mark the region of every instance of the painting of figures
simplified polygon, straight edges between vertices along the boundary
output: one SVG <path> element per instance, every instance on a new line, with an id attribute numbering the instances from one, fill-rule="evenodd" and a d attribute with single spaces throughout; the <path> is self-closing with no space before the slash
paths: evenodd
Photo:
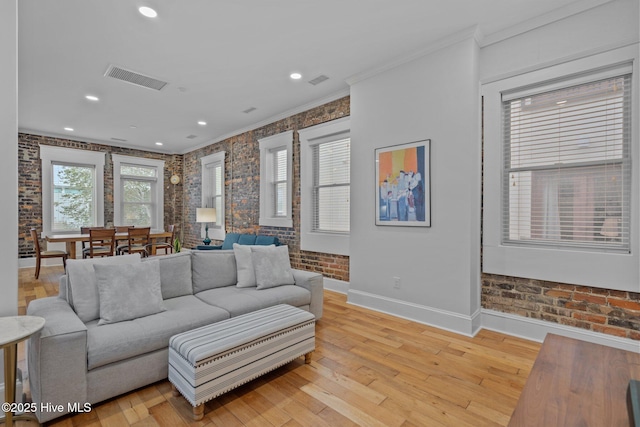
<path id="1" fill-rule="evenodd" d="M 430 140 L 423 140 L 406 144 L 376 149 L 376 225 L 409 226 L 431 227 L 430 190 Z"/>

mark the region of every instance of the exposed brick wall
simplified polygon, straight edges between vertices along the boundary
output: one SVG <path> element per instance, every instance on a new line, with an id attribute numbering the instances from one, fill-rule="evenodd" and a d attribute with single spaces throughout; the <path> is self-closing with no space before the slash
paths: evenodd
<path id="1" fill-rule="evenodd" d="M 482 274 L 482 306 L 485 308 L 570 326 L 636 340 L 640 340 L 640 293 L 626 292 L 551 282 L 494 275 Z"/>
<path id="2" fill-rule="evenodd" d="M 345 256 L 315 253 L 300 250 L 300 147 L 297 131 L 304 128 L 350 115 L 350 99 L 347 97 L 340 99 L 219 142 L 184 155 L 185 194 L 184 203 L 184 214 L 185 222 L 184 247 L 194 247 L 201 243 L 199 224 L 195 223 L 195 209 L 200 206 L 201 196 L 201 173 L 200 158 L 221 151 L 225 151 L 225 220 L 227 232 L 255 233 L 278 236 L 281 241 L 289 246 L 292 267 L 307 270 L 321 272 L 325 277 L 349 281 L 349 258 Z M 262 138 L 290 130 L 294 130 L 293 157 L 293 228 L 259 227 L 260 156 L 258 140 Z"/>
<path id="3" fill-rule="evenodd" d="M 110 154 L 119 154 L 161 160 L 165 160 L 164 185 L 164 224 L 182 224 L 183 198 L 182 200 L 183 184 L 173 185 L 168 180 L 174 172 L 182 177 L 183 155 L 170 155 L 127 148 L 35 135 L 19 133 L 18 138 L 18 168 L 19 174 L 18 181 L 19 191 L 18 198 L 19 220 L 19 258 L 34 257 L 34 249 L 29 230 L 33 227 L 42 230 L 42 207 L 41 162 L 39 156 L 39 144 L 77 149 L 104 152 L 109 154 L 106 158 L 104 172 L 104 195 L 105 199 L 104 210 L 104 223 L 113 223 L 114 214 L 113 201 L 113 165 Z"/>

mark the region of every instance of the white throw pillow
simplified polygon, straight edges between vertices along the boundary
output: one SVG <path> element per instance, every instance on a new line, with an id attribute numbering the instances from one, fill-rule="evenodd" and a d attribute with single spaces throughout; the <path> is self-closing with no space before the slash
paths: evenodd
<path id="1" fill-rule="evenodd" d="M 94 265 L 95 272 L 99 294 L 100 306 L 100 318 L 98 325 L 114 323 L 138 318 L 165 311 L 162 299 L 159 261 L 155 259 L 150 261 L 131 265 L 125 268 L 115 265 Z"/>
<path id="2" fill-rule="evenodd" d="M 252 251 L 252 258 L 255 274 L 257 289 L 261 290 L 283 285 L 291 285 L 295 284 L 289 258 L 288 245 L 269 248 L 268 250 Z"/>

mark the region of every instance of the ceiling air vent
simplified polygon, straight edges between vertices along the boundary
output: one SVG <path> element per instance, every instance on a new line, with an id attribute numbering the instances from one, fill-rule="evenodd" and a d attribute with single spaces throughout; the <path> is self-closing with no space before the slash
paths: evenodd
<path id="1" fill-rule="evenodd" d="M 309 83 L 315 86 L 329 79 L 328 77 L 324 75 L 321 75 L 313 79 L 308 82 Z"/>
<path id="2" fill-rule="evenodd" d="M 125 139 L 113 137 L 109 138 L 114 141 L 121 142 L 127 142 L 127 140 Z"/>
<path id="3" fill-rule="evenodd" d="M 254 107 L 251 107 L 245 110 L 242 110 L 244 111 L 242 112 L 247 114 L 252 112 L 256 110 L 258 108 Z"/>
<path id="4" fill-rule="evenodd" d="M 121 68 L 111 64 L 105 73 L 105 77 L 110 77 L 139 86 L 145 87 L 150 89 L 159 90 L 163 89 L 168 83 L 139 73 Z"/>
<path id="5" fill-rule="evenodd" d="M 188 139 L 193 139 L 197 138 L 197 135 L 196 135 L 191 134 L 185 137 Z"/>

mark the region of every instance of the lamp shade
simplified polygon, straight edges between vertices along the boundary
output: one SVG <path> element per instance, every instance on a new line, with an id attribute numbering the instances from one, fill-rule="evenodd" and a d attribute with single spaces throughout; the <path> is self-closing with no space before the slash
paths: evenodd
<path id="1" fill-rule="evenodd" d="M 216 214 L 216 208 L 196 208 L 196 222 L 201 223 L 213 223 L 217 221 Z"/>

